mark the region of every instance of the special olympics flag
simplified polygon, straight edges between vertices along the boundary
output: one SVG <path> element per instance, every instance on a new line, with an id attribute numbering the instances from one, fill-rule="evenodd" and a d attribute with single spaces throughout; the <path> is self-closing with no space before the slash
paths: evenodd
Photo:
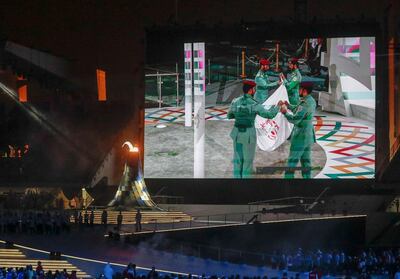
<path id="1" fill-rule="evenodd" d="M 255 125 L 257 137 L 257 143 L 260 149 L 264 151 L 272 151 L 279 147 L 282 143 L 286 141 L 290 135 L 293 128 L 293 124 L 289 123 L 285 116 L 280 112 L 272 119 L 267 119 L 257 115 L 255 121 Z M 280 101 L 278 100 L 288 101 L 288 96 L 286 88 L 283 84 L 262 104 L 267 109 L 276 104 Z"/>

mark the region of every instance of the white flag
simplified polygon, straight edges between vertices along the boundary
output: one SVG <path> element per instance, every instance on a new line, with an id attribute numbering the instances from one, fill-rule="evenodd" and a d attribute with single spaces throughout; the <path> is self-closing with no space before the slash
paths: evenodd
<path id="1" fill-rule="evenodd" d="M 272 151 L 279 147 L 282 143 L 286 141 L 290 135 L 293 128 L 293 124 L 289 123 L 285 116 L 280 112 L 272 119 L 267 119 L 257 115 L 255 121 L 255 125 L 257 137 L 257 143 L 260 149 L 264 151 Z M 280 101 L 278 100 L 288 101 L 288 96 L 286 88 L 283 84 L 262 104 L 267 109 L 276 104 Z"/>

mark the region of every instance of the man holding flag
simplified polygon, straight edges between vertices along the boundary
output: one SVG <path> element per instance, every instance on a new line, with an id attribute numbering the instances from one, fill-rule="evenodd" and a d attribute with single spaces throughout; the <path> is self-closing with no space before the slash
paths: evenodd
<path id="1" fill-rule="evenodd" d="M 257 115 L 270 119 L 274 118 L 279 111 L 278 106 L 273 106 L 267 110 L 264 106 L 253 99 L 256 83 L 252 81 L 245 80 L 243 83 L 243 96 L 236 98 L 232 101 L 227 117 L 229 119 L 235 119 L 235 123 L 230 135 L 233 141 L 234 151 L 233 165 L 234 167 L 233 173 L 235 178 L 249 178 L 253 170 L 253 164 L 255 153 L 257 140 L 256 131 L 254 124 L 255 119 Z"/>
<path id="2" fill-rule="evenodd" d="M 288 63 L 289 72 L 286 79 L 282 72 L 280 76 L 287 90 L 289 99 L 289 103 L 292 105 L 298 105 L 300 102 L 299 91 L 301 80 L 302 82 L 302 77 L 300 72 L 298 68 L 298 59 L 296 58 L 291 58 Z"/>
<path id="3" fill-rule="evenodd" d="M 285 173 L 285 178 L 294 178 L 294 169 L 300 160 L 302 168 L 302 174 L 303 178 L 311 178 L 311 152 L 312 146 L 316 141 L 314 127 L 312 122 L 316 108 L 316 103 L 314 99 L 310 94 L 312 91 L 312 83 L 305 82 L 301 84 L 300 91 L 301 99 L 298 105 L 294 105 L 285 101 L 286 102 L 280 101 L 278 105 L 281 105 L 280 113 L 284 114 L 287 120 L 294 125 L 291 138 L 290 154 L 288 160 L 288 169 Z M 292 114 L 288 113 L 288 109 L 292 111 Z"/>
<path id="4" fill-rule="evenodd" d="M 256 92 L 254 95 L 254 99 L 261 104 L 265 102 L 270 96 L 268 90 L 278 85 L 278 81 L 272 82 L 269 81 L 269 77 L 267 74 L 268 69 L 269 71 L 270 65 L 270 61 L 264 58 L 263 58 L 259 60 L 260 68 L 255 78 L 256 88 Z"/>

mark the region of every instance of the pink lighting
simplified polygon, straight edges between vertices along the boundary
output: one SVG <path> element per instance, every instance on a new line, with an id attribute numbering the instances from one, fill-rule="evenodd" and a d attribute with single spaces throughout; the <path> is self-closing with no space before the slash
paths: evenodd
<path id="1" fill-rule="evenodd" d="M 370 65 L 371 73 L 374 74 L 375 72 L 375 62 L 376 64 L 375 58 L 376 60 L 375 53 L 375 43 L 372 43 L 370 46 Z"/>

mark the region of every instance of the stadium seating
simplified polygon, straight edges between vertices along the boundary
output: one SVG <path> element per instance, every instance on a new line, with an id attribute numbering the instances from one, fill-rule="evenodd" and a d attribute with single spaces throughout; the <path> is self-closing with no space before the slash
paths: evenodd
<path id="1" fill-rule="evenodd" d="M 76 271 L 77 277 L 80 278 L 93 278 L 85 272 L 79 269 L 75 266 L 65 260 L 59 260 L 37 259 L 28 259 L 25 254 L 23 254 L 20 250 L 12 248 L 14 249 L 0 249 L 0 268 L 24 268 L 29 265 L 31 265 L 35 268 L 37 265 L 38 261 L 40 261 L 45 272 L 50 271 L 55 272 L 56 270 L 61 271 L 65 268 L 69 274 L 73 271 Z"/>

